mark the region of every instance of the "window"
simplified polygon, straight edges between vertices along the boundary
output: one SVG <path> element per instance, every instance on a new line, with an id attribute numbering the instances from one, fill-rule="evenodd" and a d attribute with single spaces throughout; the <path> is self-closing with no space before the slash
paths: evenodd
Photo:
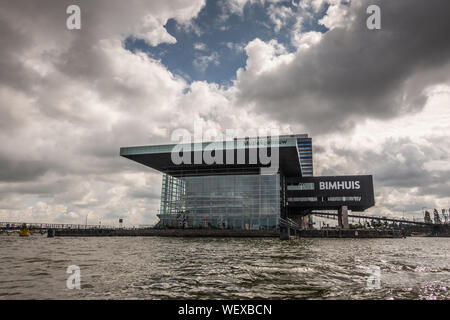
<path id="1" fill-rule="evenodd" d="M 317 201 L 317 197 L 291 197 L 293 198 L 288 198 L 288 201 L 291 202 L 315 202 Z"/>
<path id="2" fill-rule="evenodd" d="M 344 197 L 328 197 L 328 201 L 357 201 L 357 202 L 361 201 L 361 197 L 359 196 L 348 196 Z"/>
<path id="3" fill-rule="evenodd" d="M 312 182 L 308 183 L 300 183 L 297 185 L 289 185 L 287 186 L 287 190 L 314 190 L 314 183 Z"/>
<path id="4" fill-rule="evenodd" d="M 272 220 L 278 218 L 280 213 L 280 175 L 220 175 L 173 177 L 169 175 L 164 175 L 163 180 L 161 198 L 161 215 L 168 219 L 170 216 L 174 222 L 184 214 L 188 217 L 187 227 L 207 226 L 243 229 L 247 224 L 247 228 L 272 228 Z M 227 222 L 224 227 L 223 221 Z"/>

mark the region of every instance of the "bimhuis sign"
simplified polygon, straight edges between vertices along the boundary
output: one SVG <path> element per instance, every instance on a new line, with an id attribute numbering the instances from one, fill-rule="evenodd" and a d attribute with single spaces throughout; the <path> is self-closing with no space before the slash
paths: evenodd
<path id="1" fill-rule="evenodd" d="M 358 180 L 350 180 L 346 181 L 320 181 L 319 184 L 319 190 L 357 190 L 361 189 L 361 182 Z"/>
<path id="2" fill-rule="evenodd" d="M 371 175 L 354 175 L 350 176 L 326 176 L 304 177 L 298 178 L 290 177 L 286 179 L 288 184 L 288 197 L 310 197 L 318 199 L 314 202 L 298 202 L 297 206 L 332 208 L 338 207 L 340 205 L 347 205 L 352 210 L 363 210 L 374 205 L 375 201 L 374 196 L 373 179 Z M 301 188 L 289 187 L 289 185 L 293 186 L 298 185 L 302 186 Z M 342 198 L 342 201 L 338 200 L 339 197 L 349 197 L 349 199 Z"/>
<path id="3" fill-rule="evenodd" d="M 350 176 L 326 176 L 304 177 L 300 179 L 302 184 L 309 184 L 313 183 L 314 185 L 313 189 L 306 188 L 300 193 L 313 193 L 316 195 L 320 195 L 324 196 L 329 195 L 366 195 L 373 196 L 373 181 L 371 175 L 354 175 Z"/>

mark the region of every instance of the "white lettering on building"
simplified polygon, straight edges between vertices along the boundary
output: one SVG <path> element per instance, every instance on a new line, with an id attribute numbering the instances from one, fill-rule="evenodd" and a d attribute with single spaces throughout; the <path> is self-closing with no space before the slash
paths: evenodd
<path id="1" fill-rule="evenodd" d="M 360 181 L 322 181 L 320 182 L 319 183 L 319 189 L 322 190 L 356 190 L 360 189 Z"/>

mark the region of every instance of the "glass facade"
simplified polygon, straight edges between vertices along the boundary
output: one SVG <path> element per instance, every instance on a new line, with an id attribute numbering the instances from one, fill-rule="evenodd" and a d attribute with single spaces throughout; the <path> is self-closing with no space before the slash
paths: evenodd
<path id="1" fill-rule="evenodd" d="M 302 176 L 304 177 L 313 176 L 313 169 L 312 146 L 312 138 L 298 137 L 297 140 L 297 144 L 299 152 L 300 164 L 301 164 Z"/>
<path id="2" fill-rule="evenodd" d="M 270 229 L 277 228 L 280 211 L 280 174 L 270 175 L 258 175 L 254 174 L 244 175 L 212 175 L 173 177 L 164 173 L 162 185 L 160 215 L 161 224 L 165 226 L 191 228 L 249 229 Z"/>
<path id="3" fill-rule="evenodd" d="M 312 182 L 310 183 L 300 183 L 297 185 L 289 185 L 287 186 L 287 190 L 314 190 L 314 183 Z"/>
<path id="4" fill-rule="evenodd" d="M 361 201 L 362 197 L 360 196 L 342 196 L 340 197 L 321 197 L 320 200 L 323 201 L 335 201 L 339 202 L 352 201 L 358 202 Z M 313 202 L 318 201 L 318 197 L 289 197 L 288 200 L 290 202 Z"/>
<path id="5" fill-rule="evenodd" d="M 318 198 L 316 197 L 289 197 L 288 200 L 290 202 L 298 202 L 296 201 L 303 202 L 311 202 L 318 201 Z"/>
<path id="6" fill-rule="evenodd" d="M 349 201 L 353 201 L 360 202 L 362 197 L 358 196 L 344 196 L 342 197 L 328 197 L 327 200 L 330 201 L 342 201 L 340 202 Z"/>

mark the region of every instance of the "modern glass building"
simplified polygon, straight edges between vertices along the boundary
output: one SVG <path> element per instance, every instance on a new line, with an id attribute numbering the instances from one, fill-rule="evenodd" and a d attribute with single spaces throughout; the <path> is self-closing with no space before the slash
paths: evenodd
<path id="1" fill-rule="evenodd" d="M 275 138 L 247 138 L 228 141 L 131 147 L 120 148 L 120 155 L 162 172 L 161 200 L 159 213 L 160 225 L 175 228 L 210 228 L 260 230 L 278 229 L 280 217 L 307 214 L 308 210 L 316 208 L 337 209 L 343 205 L 348 205 L 357 210 L 373 205 L 373 192 L 370 200 L 370 181 L 360 185 L 369 188 L 367 195 L 362 195 L 360 190 L 344 190 L 336 192 L 325 190 L 319 190 L 319 182 L 326 178 L 346 180 L 346 177 L 313 177 L 313 164 L 312 139 L 305 134 L 280 136 Z M 351 198 L 353 202 L 345 201 Z"/>
<path id="2" fill-rule="evenodd" d="M 228 229 L 259 229 L 276 228 L 280 211 L 280 179 L 279 174 L 270 175 L 248 174 L 197 175 L 175 177 L 164 173 L 163 178 L 161 195 L 160 218 L 164 225 L 183 227 L 205 228 L 210 227 Z"/>

